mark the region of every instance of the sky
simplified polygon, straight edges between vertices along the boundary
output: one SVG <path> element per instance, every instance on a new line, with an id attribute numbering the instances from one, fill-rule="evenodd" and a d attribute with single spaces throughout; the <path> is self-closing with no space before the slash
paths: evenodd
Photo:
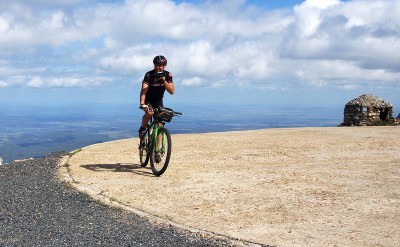
<path id="1" fill-rule="evenodd" d="M 0 104 L 31 104 L 54 105 L 112 103 L 139 105 L 139 93 L 144 74 L 153 68 L 152 57 L 162 54 L 168 58 L 167 70 L 173 74 L 176 94 L 164 96 L 166 104 L 236 104 L 277 107 L 282 106 L 341 106 L 364 93 L 372 93 L 393 103 L 400 109 L 400 1 L 396 0 L 290 0 L 286 1 L 258 0 L 191 0 L 36 0 L 0 0 Z"/>

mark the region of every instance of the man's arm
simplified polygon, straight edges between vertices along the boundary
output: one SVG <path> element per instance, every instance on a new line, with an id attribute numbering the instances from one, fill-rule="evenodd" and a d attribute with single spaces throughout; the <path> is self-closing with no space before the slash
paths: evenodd
<path id="1" fill-rule="evenodd" d="M 169 94 L 170 93 L 172 95 L 173 95 L 175 90 L 174 87 L 174 85 L 171 81 L 170 83 L 165 80 L 165 79 L 164 77 L 163 81 L 165 88 Z"/>
<path id="2" fill-rule="evenodd" d="M 144 82 L 143 81 L 141 90 L 140 95 L 140 105 L 145 104 L 146 96 L 147 91 L 149 86 L 147 83 Z"/>

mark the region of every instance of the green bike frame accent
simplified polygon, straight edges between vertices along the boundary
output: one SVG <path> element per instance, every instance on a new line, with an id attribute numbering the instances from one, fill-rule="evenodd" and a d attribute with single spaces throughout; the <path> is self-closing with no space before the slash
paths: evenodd
<path id="1" fill-rule="evenodd" d="M 154 151 L 156 152 L 160 151 L 158 149 L 157 141 L 158 141 L 157 139 L 159 127 L 160 126 L 154 125 L 153 133 L 153 137 L 152 137 L 154 145 Z M 165 134 L 163 134 L 162 139 L 162 144 L 161 149 L 162 151 L 165 147 L 164 141 L 165 139 Z"/>
<path id="2" fill-rule="evenodd" d="M 154 151 L 157 152 L 158 150 L 157 140 L 158 132 L 158 128 L 157 123 L 154 127 L 153 135 Z"/>

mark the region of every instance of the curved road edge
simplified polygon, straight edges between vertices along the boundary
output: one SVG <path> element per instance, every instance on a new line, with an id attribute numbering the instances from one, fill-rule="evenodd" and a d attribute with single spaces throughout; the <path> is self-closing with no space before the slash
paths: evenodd
<path id="1" fill-rule="evenodd" d="M 150 222 L 154 224 L 161 225 L 170 225 L 179 229 L 186 230 L 191 232 L 200 234 L 204 237 L 209 238 L 223 239 L 223 240 L 231 242 L 232 246 L 238 246 L 255 247 L 266 246 L 261 244 L 247 241 L 229 236 L 223 235 L 217 233 L 199 229 L 180 224 L 167 219 L 162 218 L 137 209 L 123 204 L 113 199 L 102 194 L 102 191 L 96 191 L 74 180 L 74 178 L 70 175 L 68 167 L 68 161 L 71 156 L 67 155 L 62 157 L 59 161 L 58 168 L 58 177 L 60 181 L 64 182 L 69 185 L 76 190 L 82 193 L 86 194 L 94 199 L 99 202 L 109 206 L 122 209 L 136 214 L 141 217 L 146 218 Z"/>

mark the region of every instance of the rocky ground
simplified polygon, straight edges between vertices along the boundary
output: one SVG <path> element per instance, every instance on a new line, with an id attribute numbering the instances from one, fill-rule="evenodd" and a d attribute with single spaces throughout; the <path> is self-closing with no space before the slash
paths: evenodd
<path id="1" fill-rule="evenodd" d="M 205 237 L 198 233 L 192 233 L 167 225 L 158 225 L 151 223 L 147 220 L 129 212 L 104 205 L 84 194 L 78 192 L 59 180 L 57 176 L 57 167 L 60 156 L 66 154 L 58 153 L 42 159 L 33 159 L 4 166 L 0 166 L 0 246 L 228 246 L 232 244 L 229 240 Z"/>

